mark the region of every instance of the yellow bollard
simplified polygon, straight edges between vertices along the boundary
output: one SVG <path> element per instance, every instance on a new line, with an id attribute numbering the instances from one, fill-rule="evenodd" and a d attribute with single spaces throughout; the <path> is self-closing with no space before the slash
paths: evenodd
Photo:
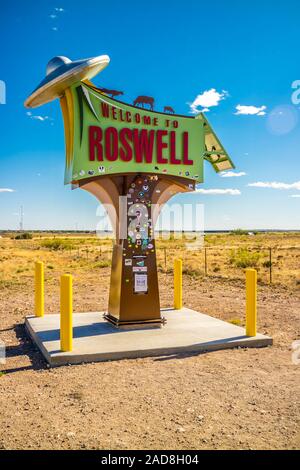
<path id="1" fill-rule="evenodd" d="M 73 332 L 72 321 L 72 309 L 73 311 L 72 302 L 72 275 L 61 275 L 60 296 L 60 339 L 61 351 L 72 351 Z"/>
<path id="2" fill-rule="evenodd" d="M 174 262 L 174 309 L 181 309 L 182 307 L 182 260 L 177 258 Z"/>
<path id="3" fill-rule="evenodd" d="M 257 332 L 257 271 L 254 269 L 246 269 L 246 336 L 256 336 Z"/>
<path id="4" fill-rule="evenodd" d="M 35 265 L 35 316 L 40 317 L 44 316 L 44 263 L 42 262 L 36 262 Z"/>

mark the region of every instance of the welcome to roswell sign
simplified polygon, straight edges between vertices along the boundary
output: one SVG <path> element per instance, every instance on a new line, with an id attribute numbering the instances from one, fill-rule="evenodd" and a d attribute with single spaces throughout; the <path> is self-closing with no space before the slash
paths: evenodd
<path id="1" fill-rule="evenodd" d="M 203 182 L 203 158 L 208 155 L 205 137 L 208 131 L 206 119 L 201 114 L 197 118 L 153 112 L 128 105 L 108 97 L 102 93 L 90 84 L 81 82 L 74 85 L 67 90 L 62 102 L 64 116 L 67 120 L 66 131 L 66 161 L 65 184 L 102 175 L 137 173 L 145 172 L 158 174 L 178 176 L 199 182 Z M 228 163 L 227 153 L 225 157 Z"/>

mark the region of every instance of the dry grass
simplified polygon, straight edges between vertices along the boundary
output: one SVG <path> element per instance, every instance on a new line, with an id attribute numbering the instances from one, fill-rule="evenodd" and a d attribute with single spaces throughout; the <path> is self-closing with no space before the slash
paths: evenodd
<path id="1" fill-rule="evenodd" d="M 172 269 L 174 258 L 180 256 L 184 261 L 184 273 L 193 276 L 202 276 L 206 274 L 212 277 L 231 279 L 244 279 L 244 268 L 253 266 L 258 272 L 258 279 L 261 284 L 268 284 L 270 280 L 270 248 L 272 259 L 272 283 L 299 290 L 300 286 L 300 233 L 260 233 L 255 235 L 222 234 L 206 235 L 203 247 L 195 251 L 186 249 L 184 240 L 162 241 L 158 243 L 158 260 L 161 267 L 168 270 Z M 167 252 L 167 262 L 165 262 L 163 250 Z"/>
<path id="2" fill-rule="evenodd" d="M 300 290 L 300 233 L 259 233 L 255 235 L 241 234 L 222 234 L 206 235 L 202 246 L 197 248 L 193 235 L 186 238 L 176 238 L 176 234 L 171 240 L 157 238 L 157 259 L 160 272 L 172 273 L 174 259 L 180 256 L 183 260 L 183 274 L 196 278 L 206 275 L 217 278 L 238 279 L 244 279 L 244 268 L 249 267 L 255 267 L 258 272 L 258 279 L 261 284 L 269 284 L 270 276 L 270 247 L 272 251 L 272 283 Z M 110 266 L 112 246 L 112 240 L 108 238 L 98 238 L 92 235 L 78 234 L 59 235 L 51 234 L 35 234 L 32 240 L 15 240 L 8 235 L 0 240 L 0 286 L 19 286 L 30 281 L 33 277 L 34 261 L 39 260 L 44 261 L 46 272 L 46 280 L 56 279 L 59 274 L 65 273 L 75 273 L 80 283 L 81 272 L 97 271 Z M 192 242 L 192 250 L 186 246 Z"/>

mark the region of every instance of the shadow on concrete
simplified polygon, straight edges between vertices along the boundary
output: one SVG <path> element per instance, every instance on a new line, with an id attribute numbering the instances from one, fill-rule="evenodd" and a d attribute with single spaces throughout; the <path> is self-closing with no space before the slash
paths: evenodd
<path id="1" fill-rule="evenodd" d="M 6 359 L 25 356 L 29 358 L 31 364 L 30 365 L 11 368 L 3 368 L 3 372 L 7 375 L 12 373 L 19 372 L 26 370 L 36 370 L 47 369 L 47 363 L 44 359 L 39 350 L 35 345 L 30 338 L 26 333 L 24 324 L 18 324 L 10 329 L 14 329 L 19 344 L 12 346 L 6 346 Z"/>
<path id="2" fill-rule="evenodd" d="M 226 350 L 230 350 L 238 348 L 242 348 L 245 349 L 254 347 L 253 346 L 249 341 L 249 345 L 244 345 L 236 344 L 236 346 L 233 342 L 248 338 L 246 335 L 241 335 L 237 336 L 201 343 L 201 346 L 203 346 L 203 350 L 189 351 L 183 351 L 176 353 L 162 356 L 158 357 L 153 357 L 153 361 L 164 361 L 176 359 L 183 359 L 209 353 L 217 352 Z M 228 347 L 218 348 L 218 344 L 228 344 Z M 258 345 L 254 346 L 257 347 L 261 347 Z"/>
<path id="3" fill-rule="evenodd" d="M 120 328 L 119 329 L 108 323 L 92 323 L 88 325 L 73 326 L 73 339 L 85 337 L 106 335 L 109 334 L 120 334 L 125 333 L 129 331 L 143 331 L 143 329 L 139 327 L 135 328 L 131 327 L 130 330 Z M 60 341 L 60 332 L 59 328 L 54 330 L 38 331 L 37 335 L 41 342 L 55 341 Z M 147 330 L 147 328 L 144 329 Z"/>

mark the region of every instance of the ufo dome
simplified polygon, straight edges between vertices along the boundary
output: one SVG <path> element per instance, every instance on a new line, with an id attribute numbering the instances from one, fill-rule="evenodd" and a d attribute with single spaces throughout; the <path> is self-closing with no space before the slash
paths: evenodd
<path id="1" fill-rule="evenodd" d="M 64 56 L 56 56 L 49 61 L 46 68 L 46 75 L 48 75 L 50 74 L 63 65 L 71 63 L 71 60 L 68 58 Z"/>

